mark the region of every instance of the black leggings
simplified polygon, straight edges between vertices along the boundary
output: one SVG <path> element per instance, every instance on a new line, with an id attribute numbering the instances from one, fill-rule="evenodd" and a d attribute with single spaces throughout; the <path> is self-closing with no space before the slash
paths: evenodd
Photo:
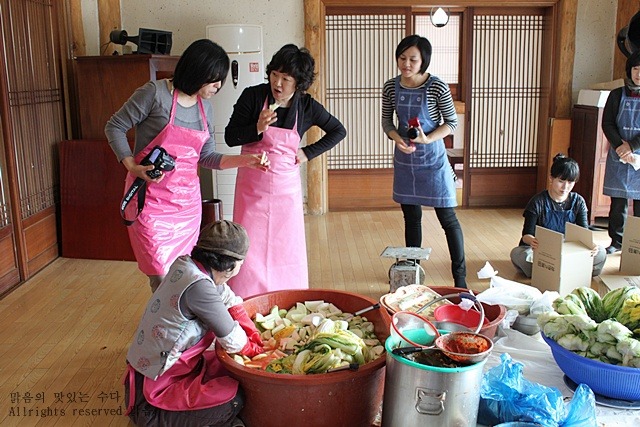
<path id="1" fill-rule="evenodd" d="M 456 287 L 466 288 L 466 267 L 464 251 L 464 244 L 463 233 L 454 208 L 434 208 L 436 214 L 441 226 L 445 232 L 451 261 L 451 270 L 454 281 Z M 405 229 L 405 245 L 408 247 L 421 247 L 422 243 L 422 206 L 418 205 L 410 205 L 400 204 L 404 215 Z"/>
<path id="2" fill-rule="evenodd" d="M 611 197 L 611 202 L 609 215 L 608 232 L 612 245 L 621 249 L 623 233 L 627 215 L 628 200 L 623 198 Z M 633 210 L 636 217 L 640 216 L 640 200 L 633 200 Z"/>

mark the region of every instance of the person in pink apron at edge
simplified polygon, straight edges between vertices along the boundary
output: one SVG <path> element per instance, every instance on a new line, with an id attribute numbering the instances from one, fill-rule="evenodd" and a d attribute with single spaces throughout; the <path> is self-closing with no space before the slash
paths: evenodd
<path id="1" fill-rule="evenodd" d="M 456 129 L 458 121 L 449 86 L 437 77 L 427 72 L 431 60 L 432 46 L 426 38 L 414 34 L 403 39 L 396 48 L 395 55 L 400 75 L 385 82 L 382 93 L 382 113 L 381 118 L 383 130 L 395 144 L 394 161 L 393 200 L 401 205 L 405 226 L 405 246 L 410 247 L 422 247 L 422 206 L 432 207 L 445 233 L 451 260 L 451 269 L 455 287 L 467 288 L 463 233 L 454 209 L 457 205 L 455 182 L 455 174 L 448 160 L 443 139 Z M 398 119 L 398 127 L 394 124 L 393 115 L 394 111 Z"/>
<path id="2" fill-rule="evenodd" d="M 636 51 L 626 60 L 626 77 L 624 86 L 611 91 L 608 97 L 603 111 L 602 122 L 602 129 L 610 145 L 607 155 L 603 188 L 603 194 L 611 197 L 608 225 L 608 233 L 612 243 L 606 248 L 607 253 L 612 254 L 620 251 L 622 247 L 622 238 L 628 210 L 628 200 L 633 199 L 633 216 L 640 217 L 640 170 L 640 117 L 640 51 Z"/>
<path id="3" fill-rule="evenodd" d="M 313 159 L 337 145 L 346 135 L 345 127 L 306 91 L 315 79 L 315 62 L 308 50 L 288 43 L 275 54 L 265 69 L 270 82 L 245 89 L 239 97 L 225 131 L 225 141 L 230 147 L 242 146 L 242 154 L 266 154 L 270 161 L 270 168 L 265 174 L 258 170 L 240 169 L 236 179 L 233 220 L 244 225 L 253 243 L 240 274 L 229 283 L 232 289 L 244 298 L 269 291 L 289 289 L 307 289 L 309 284 L 301 180 L 299 168 L 302 163 Z M 316 125 L 326 134 L 314 143 L 300 148 L 301 138 L 310 127 Z"/>
<path id="4" fill-rule="evenodd" d="M 566 223 L 571 223 L 588 229 L 588 211 L 586 203 L 582 196 L 572 190 L 580 175 L 579 166 L 575 160 L 558 153 L 554 158 L 550 171 L 548 189 L 536 194 L 530 199 L 523 212 L 524 222 L 521 239 L 518 246 L 512 249 L 510 256 L 513 265 L 527 277 L 531 279 L 533 267 L 533 253 L 538 247 L 538 241 L 535 236 L 536 226 L 541 226 L 565 235 Z M 597 245 L 592 250 L 593 263 L 592 276 L 599 276 L 606 262 L 606 253 L 604 247 Z"/>
<path id="5" fill-rule="evenodd" d="M 224 220 L 211 223 L 203 227 L 196 245 L 189 255 L 180 256 L 172 264 L 167 274 L 149 301 L 127 353 L 127 369 L 124 380 L 127 414 L 136 426 L 143 427 L 186 426 L 244 426 L 238 415 L 244 404 L 244 394 L 237 381 L 229 376 L 217 357 L 212 345 L 215 339 L 226 351 L 253 357 L 263 352 L 263 345 L 258 331 L 242 305 L 243 300 L 232 292 L 225 282 L 240 271 L 249 246 L 249 239 L 244 228 L 239 224 Z"/>
<path id="6" fill-rule="evenodd" d="M 172 78 L 149 82 L 137 89 L 121 108 L 110 119 L 105 127 L 105 134 L 117 158 L 128 170 L 125 182 L 125 198 L 132 188 L 138 188 L 137 199 L 120 210 L 127 224 L 130 241 L 140 270 L 149 277 L 151 289 L 155 290 L 173 261 L 180 255 L 188 254 L 196 242 L 201 223 L 202 205 L 197 165 L 211 169 L 223 169 L 241 167 L 254 168 L 259 174 L 268 169 L 269 161 L 256 154 L 224 155 L 216 152 L 213 132 L 211 103 L 204 101 L 215 95 L 225 81 L 230 65 L 229 57 L 221 47 L 210 40 L 202 39 L 192 43 L 180 57 Z M 144 165 L 142 161 L 159 152 L 154 147 L 161 147 L 165 152 L 156 158 L 156 163 L 169 156 L 175 164 L 171 170 L 159 170 L 154 164 Z M 127 139 L 126 131 L 135 127 L 135 143 L 133 153 Z"/>

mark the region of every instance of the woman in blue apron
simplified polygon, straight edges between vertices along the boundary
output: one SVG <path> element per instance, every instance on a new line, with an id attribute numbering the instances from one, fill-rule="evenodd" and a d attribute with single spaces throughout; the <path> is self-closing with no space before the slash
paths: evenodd
<path id="1" fill-rule="evenodd" d="M 393 200 L 401 204 L 405 223 L 405 243 L 407 247 L 422 247 L 422 206 L 433 207 L 446 236 L 452 264 L 451 268 L 455 286 L 466 288 L 466 268 L 464 250 L 463 233 L 454 209 L 457 205 L 454 173 L 448 161 L 443 138 L 452 133 L 457 126 L 457 116 L 448 85 L 437 77 L 426 72 L 430 62 L 432 49 L 429 41 L 423 37 L 413 35 L 405 38 L 398 45 L 395 54 L 400 75 L 387 81 L 383 88 L 382 119 L 383 131 L 395 142 Z M 393 116 L 395 111 L 399 126 L 394 125 Z"/>
<path id="2" fill-rule="evenodd" d="M 640 109 L 640 51 L 631 55 L 627 60 L 625 86 L 611 91 L 604 108 L 602 122 L 602 129 L 610 144 L 607 157 L 606 163 L 603 193 L 611 197 L 608 231 L 612 243 L 607 249 L 607 253 L 613 253 L 621 250 L 623 232 L 627 214 L 628 199 L 633 199 L 633 216 L 640 216 L 640 172 L 635 168 L 640 166 Z"/>
<path id="3" fill-rule="evenodd" d="M 536 225 L 564 234 L 567 222 L 587 228 L 588 224 L 588 213 L 586 203 L 583 197 L 571 191 L 579 177 L 579 167 L 576 161 L 561 154 L 554 157 L 550 173 L 548 190 L 544 190 L 530 199 L 523 214 L 525 219 L 521 239 L 519 245 L 511 251 L 510 257 L 513 264 L 529 278 L 532 274 L 533 251 L 538 248 L 538 242 L 535 236 Z M 594 257 L 592 276 L 598 276 L 603 269 L 606 259 L 606 253 L 604 247 L 596 246 L 591 253 Z"/>

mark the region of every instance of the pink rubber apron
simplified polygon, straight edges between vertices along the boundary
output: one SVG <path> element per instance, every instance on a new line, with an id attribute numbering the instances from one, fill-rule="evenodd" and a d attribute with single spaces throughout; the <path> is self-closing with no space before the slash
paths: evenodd
<path id="1" fill-rule="evenodd" d="M 233 219 L 246 228 L 250 241 L 249 249 L 239 274 L 230 280 L 229 284 L 235 293 L 244 298 L 270 291 L 290 289 L 308 289 L 308 273 L 302 193 L 299 166 L 296 162 L 296 156 L 301 138 L 297 131 L 297 116 L 292 130 L 270 126 L 263 134 L 263 140 L 242 146 L 242 154 L 259 154 L 265 151 L 270 161 L 270 169 L 266 172 L 248 168 L 240 168 L 237 175 L 235 193 Z M 267 108 L 266 101 L 263 108 Z"/>
<path id="2" fill-rule="evenodd" d="M 181 127 L 174 124 L 178 92 L 174 90 L 169 123 L 135 158 L 138 163 L 157 145 L 162 146 L 175 160 L 175 170 L 165 173 L 164 179 L 159 183 L 151 182 L 147 184 L 145 205 L 137 219 L 128 229 L 130 241 L 140 270 L 147 275 L 164 275 L 173 261 L 179 256 L 190 253 L 197 240 L 201 219 L 202 205 L 197 167 L 202 146 L 210 137 L 202 100 L 198 96 L 198 102 L 204 130 L 198 130 Z M 133 209 L 126 213 L 127 217 L 134 217 L 137 206 L 137 200 L 133 200 L 126 209 Z M 125 193 L 136 178 L 128 172 L 125 182 Z"/>
<path id="3" fill-rule="evenodd" d="M 228 402 L 236 396 L 238 389 L 238 382 L 230 377 L 220 362 L 214 351 L 205 351 L 211 344 L 215 337 L 213 333 L 207 333 L 196 345 L 183 352 L 178 361 L 162 375 L 155 380 L 145 377 L 143 385 L 143 392 L 146 400 L 155 407 L 170 411 L 193 410 L 211 408 Z M 132 366 L 128 364 L 124 379 L 129 385 L 129 402 L 127 402 L 127 415 L 132 411 L 135 400 L 135 371 Z"/>

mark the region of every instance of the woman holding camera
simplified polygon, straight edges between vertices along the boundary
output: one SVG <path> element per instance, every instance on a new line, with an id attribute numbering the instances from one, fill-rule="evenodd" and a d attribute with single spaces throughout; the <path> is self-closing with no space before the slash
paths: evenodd
<path id="1" fill-rule="evenodd" d="M 128 170 L 125 188 L 126 193 L 137 177 L 146 182 L 144 206 L 128 229 L 131 244 L 140 270 L 149 277 L 152 291 L 156 289 L 171 264 L 178 256 L 190 253 L 196 242 L 200 227 L 202 207 L 197 165 L 211 169 L 246 167 L 268 170 L 268 160 L 263 163 L 260 155 L 225 156 L 216 152 L 213 134 L 211 103 L 202 101 L 215 95 L 222 85 L 228 73 L 230 62 L 228 55 L 220 46 L 209 40 L 202 39 L 194 42 L 186 49 L 177 63 L 173 78 L 149 82 L 139 88 L 111 118 L 105 128 L 105 134 L 117 158 Z M 161 147 L 175 162 L 175 169 L 162 171 L 159 177 L 153 178 L 148 175 L 157 166 L 140 164 L 156 146 Z M 126 134 L 128 130 L 136 127 L 134 150 L 130 148 Z M 135 218 L 136 202 L 128 204 L 126 218 Z"/>
<path id="2" fill-rule="evenodd" d="M 457 115 L 448 85 L 437 77 L 426 72 L 431 60 L 432 46 L 426 38 L 414 34 L 403 39 L 396 48 L 395 56 L 400 75 L 387 81 L 383 86 L 382 125 L 384 132 L 395 142 L 393 200 L 401 204 L 405 225 L 405 243 L 407 247 L 422 247 L 422 206 L 432 206 L 440 223 L 445 232 L 452 264 L 451 269 L 455 286 L 466 288 L 466 268 L 464 250 L 463 234 L 454 209 L 457 204 L 453 170 L 449 164 L 443 139 L 454 131 L 457 126 Z M 394 111 L 398 119 L 399 127 L 395 126 L 393 119 Z"/>

